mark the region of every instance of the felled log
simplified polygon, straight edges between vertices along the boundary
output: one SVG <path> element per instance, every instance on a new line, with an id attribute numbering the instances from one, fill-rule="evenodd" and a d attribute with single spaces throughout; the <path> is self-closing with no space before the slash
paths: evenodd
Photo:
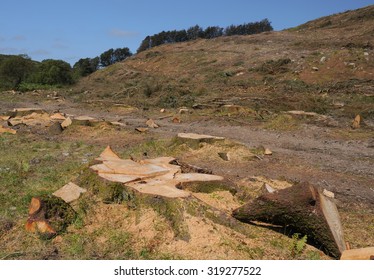
<path id="1" fill-rule="evenodd" d="M 333 199 L 323 194 L 323 191 L 308 183 L 301 183 L 285 189 L 272 193 L 263 194 L 255 200 L 244 205 L 233 211 L 233 216 L 241 221 L 250 223 L 256 221 L 269 223 L 286 227 L 296 233 L 307 235 L 309 242 L 333 257 L 339 258 L 342 252 L 346 249 L 339 214 Z"/>
<path id="2" fill-rule="evenodd" d="M 347 250 L 343 251 L 343 252 L 340 259 L 343 260 L 374 260 L 374 247 L 366 247 L 368 248 L 363 248 Z"/>
<path id="3" fill-rule="evenodd" d="M 67 226 L 73 222 L 76 216 L 76 214 L 72 207 L 59 197 L 46 195 L 38 197 L 33 197 L 30 204 L 29 209 L 29 216 L 27 221 L 25 227 L 27 231 L 39 234 L 43 238 L 51 238 L 65 230 Z"/>

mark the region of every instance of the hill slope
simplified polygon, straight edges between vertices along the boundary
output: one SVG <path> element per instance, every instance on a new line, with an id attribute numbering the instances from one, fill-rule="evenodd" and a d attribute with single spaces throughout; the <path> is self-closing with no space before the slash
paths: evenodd
<path id="1" fill-rule="evenodd" d="M 318 19 L 294 28 L 278 32 L 268 32 L 256 35 L 224 37 L 208 40 L 198 40 L 184 43 L 163 45 L 141 53 L 125 61 L 103 69 L 82 80 L 75 89 L 75 93 L 86 93 L 82 96 L 92 100 L 105 98 L 140 106 L 156 105 L 163 107 L 191 106 L 195 103 L 204 103 L 214 100 L 231 98 L 234 103 L 240 100 L 241 105 L 275 111 L 296 109 L 324 113 L 329 112 L 333 109 L 332 102 L 344 102 L 347 93 L 355 94 L 352 103 L 338 114 L 350 116 L 359 112 L 373 114 L 367 106 L 367 98 L 362 95 L 372 92 L 372 83 L 374 68 L 373 58 L 374 34 L 374 5 L 361 9 Z"/>

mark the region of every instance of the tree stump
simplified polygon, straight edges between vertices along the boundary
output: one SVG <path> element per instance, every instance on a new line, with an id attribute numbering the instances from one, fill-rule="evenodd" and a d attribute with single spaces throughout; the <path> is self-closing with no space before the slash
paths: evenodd
<path id="1" fill-rule="evenodd" d="M 345 245 L 342 228 L 338 211 L 332 198 L 325 196 L 321 190 L 308 183 L 301 183 L 279 191 L 262 195 L 253 201 L 246 204 L 233 211 L 233 216 L 243 222 L 248 222 L 257 221 L 269 223 L 286 227 L 294 232 L 309 236 L 308 240 L 313 245 L 322 250 L 329 255 L 338 258 L 345 249 Z"/>
<path id="2" fill-rule="evenodd" d="M 29 217 L 27 221 L 25 226 L 27 231 L 37 233 L 43 238 L 49 239 L 60 233 L 64 231 L 68 225 L 72 223 L 75 220 L 76 214 L 72 207 L 60 198 L 50 195 L 46 195 L 38 197 L 33 197 L 30 204 L 29 209 Z"/>

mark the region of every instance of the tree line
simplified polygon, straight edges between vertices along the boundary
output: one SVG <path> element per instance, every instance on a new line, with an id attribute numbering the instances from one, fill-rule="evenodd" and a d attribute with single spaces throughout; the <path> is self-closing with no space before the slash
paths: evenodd
<path id="1" fill-rule="evenodd" d="M 94 72 L 103 67 L 106 67 L 115 63 L 123 60 L 133 55 L 126 46 L 125 48 L 110 49 L 102 53 L 101 55 L 94 58 L 83 58 L 79 60 L 71 67 L 71 65 L 63 60 L 47 59 L 40 62 L 33 61 L 28 55 L 0 55 L 0 89 L 26 89 L 26 90 L 43 86 L 59 86 L 72 84 L 81 77 L 86 76 Z"/>
<path id="2" fill-rule="evenodd" d="M 249 35 L 256 34 L 267 31 L 272 31 L 273 29 L 269 20 L 265 19 L 260 21 L 256 22 L 247 23 L 238 25 L 231 25 L 225 28 L 217 26 L 210 26 L 204 29 L 197 25 L 191 27 L 186 30 L 185 29 L 181 30 L 163 31 L 159 33 L 155 34 L 151 36 L 147 36 L 141 43 L 137 51 L 138 53 L 159 45 L 170 43 L 174 43 L 183 42 L 194 40 L 199 38 L 206 39 L 210 39 L 223 36 L 244 35 Z"/>

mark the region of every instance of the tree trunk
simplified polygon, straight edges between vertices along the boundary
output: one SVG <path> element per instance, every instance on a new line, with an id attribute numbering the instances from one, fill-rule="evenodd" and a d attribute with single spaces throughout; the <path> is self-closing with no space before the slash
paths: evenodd
<path id="1" fill-rule="evenodd" d="M 43 238 L 51 238 L 65 230 L 68 225 L 74 221 L 76 214 L 72 207 L 60 198 L 53 196 L 44 195 L 46 196 L 34 197 L 32 199 L 29 208 L 29 217 L 27 221 L 25 226 L 27 231 L 37 233 Z"/>
<path id="2" fill-rule="evenodd" d="M 310 243 L 333 257 L 338 258 L 345 249 L 345 244 L 342 229 L 338 212 L 335 204 L 331 198 L 324 195 L 322 191 L 308 183 L 302 183 L 277 192 L 265 194 L 233 211 L 233 216 L 239 220 L 245 222 L 259 221 L 284 226 L 296 233 L 299 233 L 307 236 Z"/>

